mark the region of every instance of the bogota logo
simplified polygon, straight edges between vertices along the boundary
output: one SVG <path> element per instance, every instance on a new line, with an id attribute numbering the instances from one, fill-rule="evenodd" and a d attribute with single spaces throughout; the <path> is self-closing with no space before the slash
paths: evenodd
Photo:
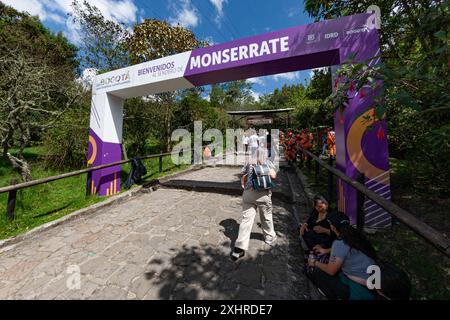
<path id="1" fill-rule="evenodd" d="M 110 87 L 120 84 L 126 83 L 130 81 L 130 73 L 128 70 L 127 72 L 122 74 L 109 77 L 101 79 L 99 83 L 97 84 L 97 88 Z"/>

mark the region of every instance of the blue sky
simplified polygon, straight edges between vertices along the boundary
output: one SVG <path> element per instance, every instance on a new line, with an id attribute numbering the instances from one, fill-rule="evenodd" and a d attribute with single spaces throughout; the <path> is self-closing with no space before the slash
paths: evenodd
<path id="1" fill-rule="evenodd" d="M 303 1 L 298 0 L 144 0 L 90 0 L 89 2 L 99 8 L 106 18 L 131 26 L 145 18 L 156 18 L 166 20 L 174 24 L 179 23 L 191 29 L 199 39 L 207 40 L 211 43 L 221 43 L 235 39 L 256 35 L 300 25 L 311 23 L 313 19 L 303 12 L 304 8 Z M 27 11 L 34 15 L 38 15 L 43 23 L 54 32 L 62 31 L 75 45 L 79 40 L 77 28 L 67 16 L 71 9 L 72 0 L 0 0 L 22 11 Z M 310 70 L 251 79 L 255 98 L 262 94 L 269 93 L 285 84 L 304 83 L 310 79 Z"/>

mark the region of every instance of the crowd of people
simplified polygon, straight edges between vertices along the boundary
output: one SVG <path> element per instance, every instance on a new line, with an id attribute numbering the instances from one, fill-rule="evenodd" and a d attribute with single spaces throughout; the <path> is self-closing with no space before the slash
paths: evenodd
<path id="1" fill-rule="evenodd" d="M 299 159 L 306 160 L 306 154 L 301 153 L 301 149 L 313 152 L 319 151 L 321 158 L 326 158 L 330 157 L 335 158 L 336 154 L 336 150 L 335 133 L 331 127 L 318 130 L 314 133 L 308 129 L 296 130 L 292 129 L 284 131 L 280 130 L 279 144 L 283 147 L 285 159 L 289 162 L 293 162 Z M 269 131 L 265 129 L 257 130 L 253 128 L 248 128 L 241 137 L 241 145 L 245 154 L 253 154 L 259 146 L 267 148 L 269 158 L 271 155 L 271 136 Z M 237 154 L 238 146 L 238 137 L 235 137 L 235 149 Z"/>
<path id="2" fill-rule="evenodd" d="M 245 131 L 241 138 L 241 141 L 243 148 L 244 153 L 253 155 L 258 147 L 261 147 L 267 149 L 268 156 L 271 157 L 271 136 L 270 132 L 266 129 L 257 130 L 253 128 L 249 128 L 249 129 Z M 236 136 L 235 141 L 235 150 L 238 151 L 238 141 Z"/>
<path id="3" fill-rule="evenodd" d="M 306 128 L 307 129 L 295 130 L 287 130 L 286 133 L 282 131 L 280 133 L 280 144 L 283 146 L 285 159 L 289 162 L 294 162 L 299 158 L 305 160 L 307 155 L 303 153 L 300 150 L 303 149 L 311 152 L 315 149 L 320 151 L 320 157 L 325 158 L 330 157 L 335 158 L 336 154 L 335 133 L 332 128 L 328 128 L 319 130 L 315 134 Z"/>

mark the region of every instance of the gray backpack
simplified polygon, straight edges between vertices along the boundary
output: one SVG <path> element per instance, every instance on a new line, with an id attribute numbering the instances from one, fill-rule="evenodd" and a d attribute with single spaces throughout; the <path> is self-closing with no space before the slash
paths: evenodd
<path id="1" fill-rule="evenodd" d="M 264 164 L 260 165 L 256 165 L 252 167 L 252 175 L 253 189 L 255 190 L 259 190 L 270 189 L 273 187 L 273 183 L 271 178 L 270 175 L 270 168 L 267 164 Z"/>

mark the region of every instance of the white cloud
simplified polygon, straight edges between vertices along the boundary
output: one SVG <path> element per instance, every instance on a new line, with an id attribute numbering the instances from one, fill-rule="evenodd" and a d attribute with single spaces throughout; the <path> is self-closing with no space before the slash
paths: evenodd
<path id="1" fill-rule="evenodd" d="M 34 16 L 38 16 L 43 20 L 47 19 L 47 14 L 42 0 L 2 0 L 3 3 L 14 8 L 19 11 L 29 12 L 28 13 Z"/>
<path id="2" fill-rule="evenodd" d="M 65 36 L 72 42 L 78 45 L 81 41 L 81 28 L 79 24 L 75 22 L 74 22 L 73 18 L 69 17 L 68 17 L 66 21 L 66 31 L 64 31 Z"/>
<path id="3" fill-rule="evenodd" d="M 59 24 L 64 24 L 65 22 L 65 17 L 60 15 L 56 13 L 48 13 L 47 20 L 50 20 Z"/>
<path id="4" fill-rule="evenodd" d="M 89 4 L 98 8 L 103 15 L 106 19 L 127 24 L 137 22 L 137 17 L 138 9 L 135 4 L 133 0 L 89 0 Z M 66 14 L 72 12 L 72 4 L 73 0 L 39 0 L 44 3 L 45 3 L 47 8 L 57 8 L 57 10 L 63 14 Z"/>
<path id="5" fill-rule="evenodd" d="M 311 69 L 309 73 L 310 78 L 313 78 L 314 72 L 316 70 L 321 71 L 325 71 L 329 68 L 327 67 L 318 67 L 320 68 Z"/>
<path id="6" fill-rule="evenodd" d="M 83 88 L 88 89 L 92 86 L 93 80 L 93 79 L 97 74 L 98 70 L 94 68 L 87 68 L 85 69 L 84 69 L 82 74 L 78 79 L 77 77 L 76 81 L 82 84 Z"/>
<path id="7" fill-rule="evenodd" d="M 300 75 L 298 71 L 294 71 L 296 72 L 290 72 L 286 73 L 278 74 L 271 76 L 273 80 L 277 81 L 282 80 L 298 80 Z"/>
<path id="8" fill-rule="evenodd" d="M 220 22 L 224 15 L 223 7 L 224 3 L 226 3 L 229 1 L 227 0 L 209 0 L 211 3 L 215 8 L 217 12 L 217 16 L 216 16 L 215 21 L 219 26 L 220 24 Z"/>
<path id="9" fill-rule="evenodd" d="M 38 15 L 42 21 L 51 20 L 62 23 L 66 20 L 66 14 L 72 12 L 72 4 L 73 0 L 1 0 L 6 4 L 11 6 L 20 11 L 26 11 L 33 15 Z M 137 21 L 137 12 L 138 10 L 133 0 L 90 0 L 89 3 L 99 9 L 106 19 L 124 23 L 132 23 Z"/>
<path id="10" fill-rule="evenodd" d="M 288 13 L 288 17 L 291 18 L 298 14 L 300 10 L 300 8 L 296 7 L 292 7 L 294 8 L 289 9 Z"/>
<path id="11" fill-rule="evenodd" d="M 190 27 L 194 28 L 198 25 L 199 21 L 199 14 L 197 9 L 191 4 L 190 0 L 182 0 L 178 5 L 172 4 L 171 8 L 175 11 L 176 15 L 169 18 L 169 22 L 172 24 L 179 24 L 185 27 Z"/>
<path id="12" fill-rule="evenodd" d="M 209 36 L 207 37 L 203 40 L 207 41 L 210 46 L 217 44 L 217 42 L 215 42 L 212 36 Z"/>
<path id="13" fill-rule="evenodd" d="M 256 92 L 252 90 L 250 90 L 251 92 L 251 96 L 253 97 L 256 102 L 258 102 L 260 98 L 261 94 L 261 93 Z"/>
<path id="14" fill-rule="evenodd" d="M 66 26 L 65 35 L 73 42 L 77 43 L 80 41 L 80 37 L 78 33 L 79 28 L 67 14 L 73 12 L 72 5 L 73 0 L 1 0 L 6 4 L 11 6 L 20 11 L 24 11 L 28 12 L 32 15 L 38 15 L 42 22 L 51 21 Z M 90 0 L 89 4 L 97 7 L 106 19 L 126 24 L 135 23 L 137 20 L 137 16 L 138 10 L 133 0 Z"/>
<path id="15" fill-rule="evenodd" d="M 256 78 L 251 78 L 247 79 L 247 81 L 253 84 L 255 84 L 259 85 L 264 86 L 265 84 L 263 79 L 258 77 L 254 77 Z"/>

